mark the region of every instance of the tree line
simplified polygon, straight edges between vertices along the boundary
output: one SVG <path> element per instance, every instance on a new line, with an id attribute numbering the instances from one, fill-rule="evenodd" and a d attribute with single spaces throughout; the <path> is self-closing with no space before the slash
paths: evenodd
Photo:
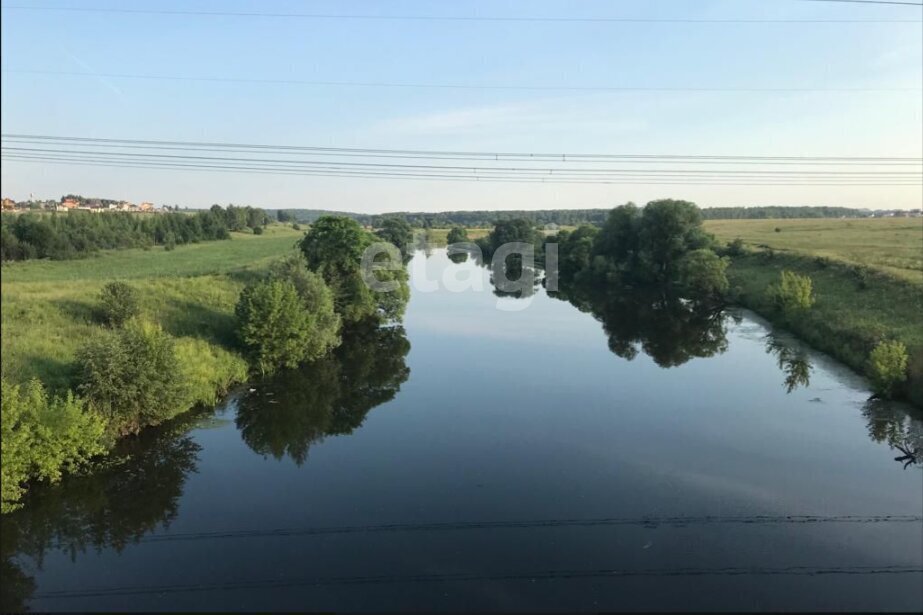
<path id="1" fill-rule="evenodd" d="M 214 205 L 208 210 L 192 214 L 180 213 L 136 214 L 125 212 L 94 213 L 87 211 L 71 211 L 67 213 L 29 213 L 0 215 L 0 259 L 4 262 L 46 258 L 57 260 L 80 258 L 105 249 L 146 248 L 162 246 L 169 250 L 179 245 L 204 241 L 229 239 L 231 231 L 261 232 L 270 219 L 266 212 L 258 208 Z"/>
<path id="2" fill-rule="evenodd" d="M 278 216 L 280 221 L 311 223 L 323 216 L 333 214 L 353 218 L 363 225 L 377 228 L 385 218 L 399 218 L 418 228 L 445 228 L 455 226 L 488 228 L 500 221 L 518 219 L 525 220 L 534 225 L 576 226 L 582 224 L 600 225 L 604 223 L 610 210 L 604 208 L 581 209 L 513 210 L 505 211 L 483 210 L 437 212 L 397 212 L 379 215 L 354 213 L 332 212 L 325 210 L 303 209 L 267 210 Z M 703 219 L 739 219 L 865 217 L 870 211 L 843 207 L 811 206 L 792 207 L 776 206 L 741 207 L 713 207 L 699 210 Z"/>

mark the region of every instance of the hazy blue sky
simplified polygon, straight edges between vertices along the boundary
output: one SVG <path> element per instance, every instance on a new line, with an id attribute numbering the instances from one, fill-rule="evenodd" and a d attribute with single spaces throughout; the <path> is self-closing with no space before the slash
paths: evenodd
<path id="1" fill-rule="evenodd" d="M 2 132 L 146 139 L 199 140 L 330 146 L 494 151 L 749 155 L 923 156 L 923 28 L 920 23 L 589 23 L 380 21 L 30 11 L 7 9 L 2 13 Z M 362 211 L 598 207 L 662 197 L 687 198 L 702 205 L 821 204 L 867 207 L 920 207 L 921 187 L 690 186 L 501 184 L 304 177 L 70 166 L 6 161 L 2 163 L 3 196 L 55 198 L 66 192 L 197 206 L 220 202 Z M 382 0 L 361 2 L 269 1 L 36 2 L 4 0 L 5 5 L 111 7 L 230 11 L 347 13 L 393 15 L 592 16 L 598 17 L 922 19 L 923 10 L 914 7 L 786 0 L 514 1 L 462 0 L 451 2 Z M 413 89 L 142 80 L 14 73 L 7 69 L 302 80 L 700 88 L 908 88 L 912 91 L 806 92 L 582 92 Z"/>

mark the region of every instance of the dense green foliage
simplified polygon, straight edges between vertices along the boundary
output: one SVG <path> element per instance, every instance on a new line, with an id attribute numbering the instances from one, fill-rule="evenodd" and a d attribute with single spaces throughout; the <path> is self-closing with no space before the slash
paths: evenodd
<path id="1" fill-rule="evenodd" d="M 683 294 L 693 297 L 705 298 L 710 297 L 718 299 L 724 296 L 729 287 L 726 272 L 729 263 L 727 259 L 719 257 L 713 250 L 703 248 L 690 251 L 679 261 L 678 270 L 679 285 Z"/>
<path id="2" fill-rule="evenodd" d="M 188 409 L 188 394 L 184 387 L 175 342 L 159 325 L 141 320 L 131 320 L 121 329 L 101 333 L 87 342 L 77 356 L 80 373 L 79 391 L 107 421 L 115 434 L 137 433 L 143 427 L 158 424 Z"/>
<path id="3" fill-rule="evenodd" d="M 454 226 L 448 231 L 447 238 L 447 243 L 450 244 L 465 242 L 469 241 L 467 229 L 459 226 Z"/>
<path id="4" fill-rule="evenodd" d="M 905 345 L 899 341 L 890 340 L 881 342 L 870 352 L 868 370 L 869 376 L 875 390 L 879 395 L 890 398 L 895 392 L 899 384 L 904 382 L 907 378 L 908 354 Z"/>
<path id="5" fill-rule="evenodd" d="M 373 290 L 363 277 L 362 262 L 366 249 L 376 243 L 376 237 L 360 227 L 356 221 L 343 217 L 325 216 L 316 221 L 299 245 L 305 257 L 308 268 L 322 277 L 333 293 L 336 310 L 346 325 L 370 319 L 385 320 L 399 319 L 403 314 L 409 294 L 406 271 L 399 257 L 396 262 L 386 254 L 380 253 L 375 258 L 375 271 L 366 272 L 379 282 L 389 284 L 393 289 Z"/>
<path id="6" fill-rule="evenodd" d="M 313 222 L 326 215 L 346 216 L 357 220 L 360 224 L 378 227 L 383 217 L 401 217 L 415 227 L 426 228 L 444 228 L 453 226 L 476 227 L 490 227 L 501 220 L 521 218 L 539 226 L 554 224 L 562 226 L 577 226 L 583 224 L 602 225 L 608 217 L 609 210 L 603 209 L 508 210 L 504 211 L 486 210 L 431 212 L 397 212 L 379 215 L 304 209 L 283 210 L 300 222 Z M 810 207 L 759 206 L 755 207 L 719 207 L 702 209 L 703 219 L 821 218 L 862 217 L 868 211 L 839 207 Z"/>
<path id="7" fill-rule="evenodd" d="M 412 254 L 414 242 L 413 230 L 409 223 L 402 218 L 392 217 L 386 217 L 381 222 L 381 227 L 376 231 L 376 235 L 384 241 L 391 243 L 398 248 L 405 259 L 409 259 Z"/>
<path id="8" fill-rule="evenodd" d="M 783 270 L 780 274 L 780 279 L 768 287 L 766 292 L 768 300 L 779 310 L 783 313 L 789 315 L 808 309 L 814 304 L 815 300 L 813 293 L 813 283 L 810 277 L 797 274 L 791 271 Z"/>
<path id="9" fill-rule="evenodd" d="M 123 282 L 115 281 L 106 284 L 100 293 L 100 310 L 103 321 L 112 326 L 120 326 L 139 313 L 139 304 L 136 291 L 129 285 Z"/>
<path id="10" fill-rule="evenodd" d="M 534 227 L 533 223 L 523 218 L 512 218 L 498 221 L 491 232 L 485 237 L 480 238 L 475 242 L 481 249 L 484 256 L 490 256 L 502 246 L 509 243 L 523 243 L 530 244 L 534 247 L 534 251 L 537 261 L 540 257 L 544 242 L 544 235 Z"/>
<path id="11" fill-rule="evenodd" d="M 295 368 L 302 362 L 320 358 L 339 343 L 339 320 L 334 311 L 332 294 L 318 275 L 304 271 L 300 278 L 300 288 L 288 279 L 276 277 L 260 281 L 245 288 L 241 295 L 235 311 L 239 324 L 239 335 L 253 356 L 253 360 L 263 374 L 270 374 L 280 367 Z"/>
<path id="12" fill-rule="evenodd" d="M 105 453 L 105 421 L 95 413 L 88 410 L 84 401 L 70 393 L 63 397 L 49 396 L 38 380 L 33 380 L 23 385 L 10 384 L 4 378 L 0 382 L 2 402 L 2 427 L 0 463 L 2 470 L 2 498 L 0 512 L 6 513 L 16 508 L 28 481 L 58 482 L 64 472 L 72 472 L 93 457 Z"/>
<path id="13" fill-rule="evenodd" d="M 230 231 L 254 230 L 268 224 L 269 218 L 263 210 L 247 207 L 229 206 L 225 208 L 215 205 L 211 209 L 193 214 L 181 213 L 138 214 L 123 212 L 111 212 L 95 213 L 77 210 L 59 213 L 0 214 L 0 260 L 11 261 L 48 258 L 56 260 L 79 258 L 103 249 L 145 248 L 157 245 L 169 247 L 202 241 L 227 239 Z"/>
<path id="14" fill-rule="evenodd" d="M 710 249 L 714 240 L 703 230 L 700 210 L 691 202 L 659 199 L 640 208 L 631 203 L 614 208 L 601 228 L 582 226 L 573 231 L 562 231 L 557 235 L 559 272 L 564 286 L 587 285 L 603 288 L 614 286 L 658 289 L 700 299 L 718 299 L 728 290 L 725 272 L 728 264 Z"/>

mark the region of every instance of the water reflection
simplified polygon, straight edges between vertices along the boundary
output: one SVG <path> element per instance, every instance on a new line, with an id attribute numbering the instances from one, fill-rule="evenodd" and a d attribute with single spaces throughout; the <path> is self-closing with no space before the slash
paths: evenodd
<path id="1" fill-rule="evenodd" d="M 880 400 L 871 400 L 862 408 L 862 413 L 867 422 L 868 434 L 873 441 L 887 444 L 892 450 L 901 453 L 894 460 L 902 464 L 905 470 L 911 465 L 923 467 L 923 418 L 914 410 L 902 405 Z"/>
<path id="2" fill-rule="evenodd" d="M 240 400 L 235 421 L 245 442 L 255 452 L 281 459 L 287 455 L 300 466 L 306 460 L 310 446 L 329 435 L 348 434 L 361 425 L 368 412 L 373 408 L 392 399 L 409 376 L 409 369 L 404 362 L 411 346 L 402 327 L 370 328 L 352 332 L 334 354 L 298 369 L 283 372 L 253 384 L 254 391 Z"/>
<path id="3" fill-rule="evenodd" d="M 610 350 L 624 359 L 633 360 L 641 350 L 662 367 L 680 366 L 693 358 L 703 358 L 723 353 L 728 347 L 726 324 L 727 316 L 720 307 L 696 303 L 655 293 L 648 293 L 635 290 L 625 290 L 617 294 L 606 295 L 570 290 L 548 294 L 560 299 L 568 301 L 583 312 L 590 313 L 603 324 Z"/>
<path id="4" fill-rule="evenodd" d="M 111 549 L 119 552 L 159 526 L 166 528 L 176 516 L 186 477 L 196 469 L 200 447 L 186 434 L 202 416 L 191 414 L 158 428 L 147 430 L 139 436 L 122 440 L 103 467 L 88 476 L 73 476 L 54 486 L 35 486 L 29 490 L 23 509 L 3 516 L 0 537 L 0 556 L 2 560 L 2 611 L 23 610 L 25 602 L 34 590 L 34 581 L 24 570 L 41 570 L 45 554 L 53 548 L 69 552 L 72 560 L 88 549 Z"/>
<path id="5" fill-rule="evenodd" d="M 813 368 L 806 352 L 803 348 L 793 346 L 771 334 L 766 337 L 766 352 L 776 356 L 779 368 L 785 374 L 784 385 L 789 394 L 799 387 L 807 387 L 810 383 L 810 376 Z"/>

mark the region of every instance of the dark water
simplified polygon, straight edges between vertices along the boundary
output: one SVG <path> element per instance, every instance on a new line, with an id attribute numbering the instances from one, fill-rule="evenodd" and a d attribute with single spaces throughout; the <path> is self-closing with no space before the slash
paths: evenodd
<path id="1" fill-rule="evenodd" d="M 487 273 L 469 264 L 451 265 L 442 252 L 411 263 L 418 283 L 424 267 L 442 290 L 414 290 L 403 328 L 363 332 L 347 341 L 335 357 L 244 390 L 217 411 L 189 418 L 124 444 L 112 469 L 35 493 L 25 510 L 2 518 L 3 609 L 26 605 L 37 610 L 512 609 L 923 609 L 923 471 L 900 450 L 923 449 L 923 425 L 918 414 L 900 405 L 868 404 L 865 383 L 835 363 L 777 334 L 750 313 L 700 313 L 685 307 L 624 299 L 603 304 L 550 298 L 541 288 L 528 299 L 499 298 L 489 291 L 454 293 L 444 289 L 443 270 L 459 278 Z"/>

